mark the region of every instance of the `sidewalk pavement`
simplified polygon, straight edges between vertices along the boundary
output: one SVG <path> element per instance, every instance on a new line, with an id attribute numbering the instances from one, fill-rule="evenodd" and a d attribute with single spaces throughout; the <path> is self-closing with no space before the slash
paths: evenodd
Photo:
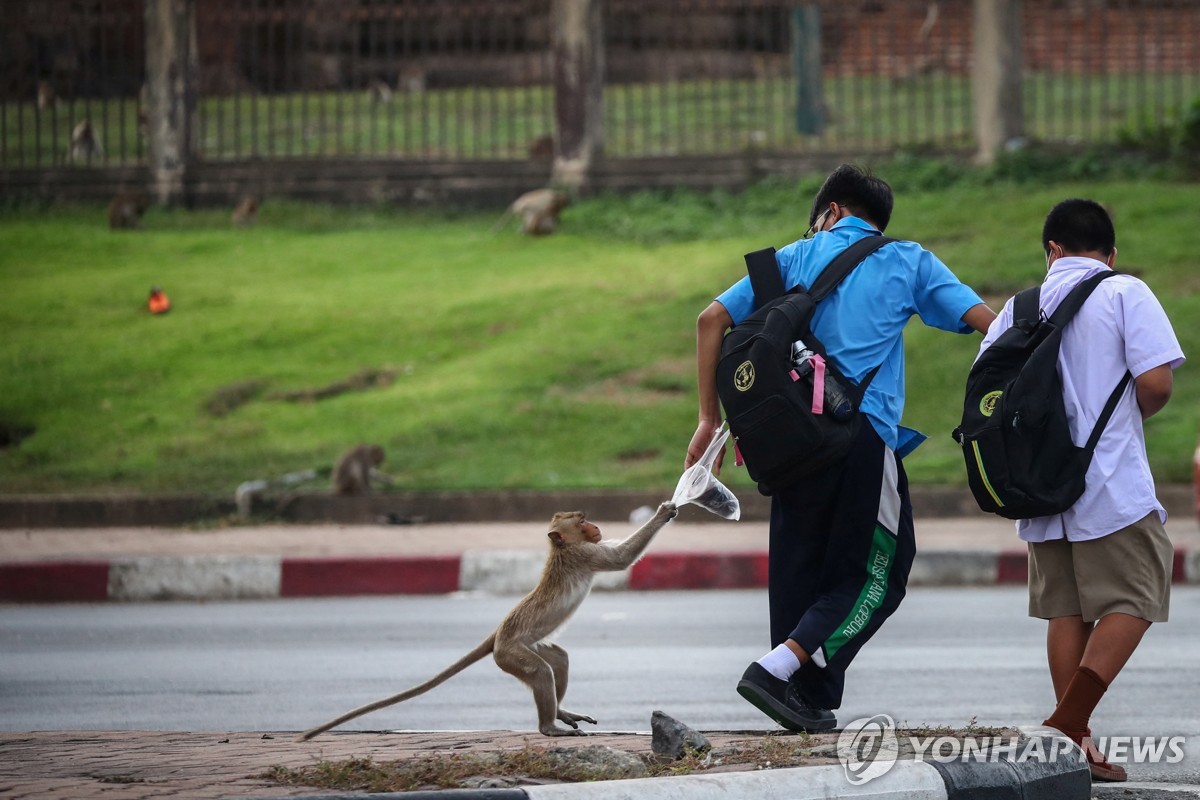
<path id="1" fill-rule="evenodd" d="M 784 735 L 781 743 L 810 750 L 804 766 L 757 770 L 753 764 L 718 766 L 691 775 L 558 784 L 551 780 L 494 781 L 481 774 L 480 788 L 383 794 L 282 785 L 266 775 L 274 767 L 298 770 L 329 762 L 364 759 L 383 764 L 428 756 L 486 756 L 532 748 L 604 746 L 640 756 L 651 755 L 651 737 L 644 733 L 601 733 L 550 740 L 535 734 L 503 731 L 462 731 L 371 733 L 331 733 L 311 742 L 296 743 L 294 732 L 257 733 L 72 731 L 37 733 L 0 733 L 0 796 L 14 800 L 118 800 L 310 797 L 315 798 L 406 798 L 410 800 L 670 800 L 766 800 L 770 798 L 890 798 L 910 800 L 955 800 L 981 797 L 1032 800 L 1083 800 L 1091 795 L 1086 764 L 1071 752 L 1050 763 L 1002 756 L 975 761 L 942 763 L 900 760 L 874 781 L 852 784 L 836 755 L 838 734 L 819 734 L 804 740 Z M 765 732 L 706 732 L 715 752 L 761 747 Z"/>
<path id="2" fill-rule="evenodd" d="M 535 585 L 545 558 L 545 523 L 455 523 L 428 524 L 304 525 L 261 525 L 199 529 L 160 527 L 40 528 L 0 528 L 0 602 L 71 602 L 234 599 L 392 594 L 435 594 L 469 590 L 518 595 Z M 662 531 L 631 571 L 598 575 L 597 590 L 725 589 L 766 587 L 768 523 L 761 521 L 725 522 L 692 508 Z M 980 514 L 972 517 L 924 518 L 916 520 L 918 552 L 910 580 L 911 585 L 988 585 L 1026 582 L 1026 555 L 1010 521 Z M 1200 529 L 1194 516 L 1176 516 L 1167 525 L 1176 549 L 1174 581 L 1200 583 Z M 622 538 L 635 528 L 626 520 L 617 522 L 597 520 L 607 538 Z"/>

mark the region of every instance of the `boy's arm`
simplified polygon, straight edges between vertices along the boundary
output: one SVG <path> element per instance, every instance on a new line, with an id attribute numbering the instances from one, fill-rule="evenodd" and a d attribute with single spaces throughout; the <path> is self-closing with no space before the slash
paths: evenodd
<path id="1" fill-rule="evenodd" d="M 699 315 L 697 322 L 697 374 L 699 401 L 699 418 L 697 428 L 688 447 L 685 463 L 685 469 L 698 461 L 710 443 L 714 434 L 721 424 L 722 416 L 716 381 L 716 370 L 724 333 L 732 324 L 732 319 L 728 311 L 721 303 L 715 301 Z M 723 453 L 714 464 L 714 474 L 719 474 Z"/>
<path id="2" fill-rule="evenodd" d="M 1146 371 L 1134 379 L 1136 399 L 1143 419 L 1147 419 L 1165 407 L 1171 396 L 1173 388 L 1173 372 L 1169 364 L 1164 364 Z"/>
<path id="3" fill-rule="evenodd" d="M 985 303 L 978 303 L 966 311 L 961 318 L 963 322 L 971 327 L 980 333 L 986 334 L 991 324 L 996 318 L 997 315 Z"/>

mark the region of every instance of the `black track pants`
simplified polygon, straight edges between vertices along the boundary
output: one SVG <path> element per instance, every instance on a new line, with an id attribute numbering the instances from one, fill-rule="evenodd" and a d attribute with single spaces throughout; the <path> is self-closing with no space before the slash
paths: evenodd
<path id="1" fill-rule="evenodd" d="M 812 657 L 792 678 L 807 701 L 817 707 L 835 709 L 841 705 L 846 670 L 856 653 L 902 601 L 915 550 L 911 503 L 903 465 L 864 418 L 859 437 L 843 465 L 811 478 L 773 496 L 770 530 L 769 587 L 772 647 L 792 638 Z"/>

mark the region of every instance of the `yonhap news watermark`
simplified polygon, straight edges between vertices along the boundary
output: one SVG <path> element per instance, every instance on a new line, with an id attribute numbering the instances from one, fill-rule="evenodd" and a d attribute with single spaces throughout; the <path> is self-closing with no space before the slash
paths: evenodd
<path id="1" fill-rule="evenodd" d="M 898 733 L 894 720 L 885 713 L 856 720 L 843 727 L 835 749 L 851 785 L 865 784 L 889 772 L 898 760 L 953 762 L 996 762 L 1000 761 L 1054 763 L 1063 758 L 1083 759 L 1080 747 L 1056 730 L 1049 728 L 1024 729 L 1023 733 L 998 736 L 977 735 L 969 732 L 959 735 Z M 1113 764 L 1174 764 L 1184 761 L 1186 736 L 1100 736 L 1092 740 Z"/>

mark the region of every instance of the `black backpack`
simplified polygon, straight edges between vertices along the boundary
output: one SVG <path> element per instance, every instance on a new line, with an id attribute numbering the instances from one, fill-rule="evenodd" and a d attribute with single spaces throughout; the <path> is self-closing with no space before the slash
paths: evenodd
<path id="1" fill-rule="evenodd" d="M 1099 283 L 1119 273 L 1108 270 L 1090 277 L 1071 290 L 1048 320 L 1040 312 L 1038 286 L 1017 293 L 1013 305 L 1013 325 L 984 350 L 968 373 L 962 422 L 952 435 L 962 445 L 970 489 L 981 509 L 1011 519 L 1025 519 L 1062 513 L 1076 502 L 1085 489 L 1085 475 L 1100 437 L 1132 376 L 1127 372 L 1109 397 L 1084 447 L 1078 447 L 1072 442 L 1057 361 L 1064 329 Z"/>
<path id="2" fill-rule="evenodd" d="M 829 263 L 808 291 L 799 285 L 786 293 L 772 247 L 745 255 L 757 309 L 725 335 L 717 368 L 717 389 L 737 450 L 761 493 L 768 496 L 844 458 L 855 440 L 860 426 L 859 405 L 878 366 L 857 386 L 842 374 L 809 328 L 816 304 L 830 294 L 870 253 L 895 240 L 878 234 L 856 241 Z M 793 358 L 793 342 L 802 341 L 813 355 L 798 362 Z M 824 383 L 824 393 L 814 392 L 817 385 Z"/>

